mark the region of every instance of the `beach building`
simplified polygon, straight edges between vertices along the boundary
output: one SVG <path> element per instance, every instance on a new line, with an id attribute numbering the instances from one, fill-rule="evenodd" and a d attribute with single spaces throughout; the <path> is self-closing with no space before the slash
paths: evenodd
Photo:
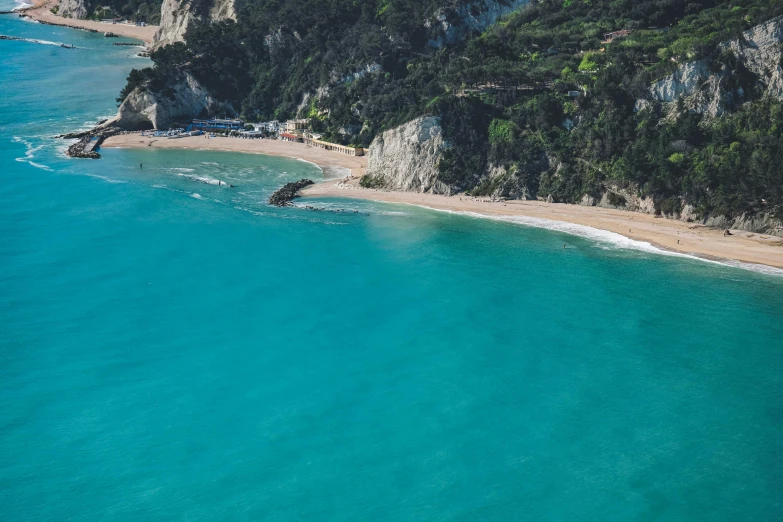
<path id="1" fill-rule="evenodd" d="M 279 134 L 279 139 L 283 141 L 294 142 L 301 142 L 303 141 L 303 137 L 299 134 L 295 134 L 284 132 Z"/>
<path id="2" fill-rule="evenodd" d="M 345 146 L 316 139 L 311 137 L 304 140 L 305 144 L 309 146 L 320 148 L 325 150 L 329 150 L 353 156 L 363 156 L 365 153 L 365 149 L 358 147 Z"/>
<path id="3" fill-rule="evenodd" d="M 285 127 L 285 132 L 291 133 L 295 133 L 304 132 L 308 125 L 308 119 L 299 119 L 297 120 L 290 120 L 286 122 Z"/>
<path id="4" fill-rule="evenodd" d="M 280 132 L 281 127 L 281 123 L 276 120 L 272 120 L 272 121 L 257 123 L 252 124 L 256 131 L 264 131 L 270 133 L 276 133 Z"/>
<path id="5" fill-rule="evenodd" d="M 187 129 L 188 132 L 192 130 L 200 130 L 206 132 L 224 132 L 237 131 L 244 128 L 244 122 L 240 120 L 218 119 L 200 120 L 202 119 L 194 119 Z"/>

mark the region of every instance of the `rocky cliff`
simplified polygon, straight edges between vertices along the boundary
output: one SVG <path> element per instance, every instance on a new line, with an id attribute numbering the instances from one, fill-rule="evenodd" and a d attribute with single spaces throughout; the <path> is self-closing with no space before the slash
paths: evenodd
<path id="1" fill-rule="evenodd" d="M 367 172 L 361 184 L 369 186 L 392 190 L 422 192 L 451 195 L 452 188 L 438 180 L 438 163 L 442 152 L 450 146 L 443 138 L 439 117 L 421 117 L 381 134 L 373 141 L 369 151 Z"/>
<path id="2" fill-rule="evenodd" d="M 167 129 L 173 124 L 179 121 L 187 121 L 204 113 L 211 114 L 234 114 L 233 108 L 214 99 L 190 74 L 184 73 L 178 81 L 170 86 L 166 93 L 153 92 L 144 87 L 138 87 L 129 94 L 120 106 L 117 115 L 105 123 L 103 127 L 118 127 L 125 130 Z"/>
<path id="3" fill-rule="evenodd" d="M 737 65 L 734 69 L 723 63 L 716 67 L 715 60 L 707 59 L 682 64 L 672 75 L 657 82 L 651 88 L 652 99 L 668 104 L 683 99 L 685 109 L 703 113 L 711 117 L 717 117 L 730 107 L 749 99 L 751 92 L 758 96 L 772 96 L 783 99 L 783 70 L 781 66 L 783 35 L 783 17 L 778 17 L 745 32 L 742 37 L 721 44 L 717 50 L 717 55 L 734 57 Z"/>
<path id="4" fill-rule="evenodd" d="M 161 18 L 160 27 L 153 39 L 152 49 L 156 49 L 169 44 L 182 41 L 189 26 L 196 21 L 205 20 L 216 21 L 228 19 L 236 20 L 236 14 L 234 0 L 207 0 L 205 6 L 196 6 L 194 0 L 164 0 L 161 9 Z"/>
<path id="5" fill-rule="evenodd" d="M 60 16 L 76 19 L 84 19 L 87 15 L 87 8 L 84 0 L 60 0 L 57 13 Z"/>
<path id="6" fill-rule="evenodd" d="M 445 44 L 452 44 L 462 40 L 471 33 L 480 33 L 503 17 L 520 7 L 529 3 L 529 0 L 478 0 L 453 7 L 440 9 L 436 12 L 433 20 L 428 21 L 426 25 L 433 28 L 440 28 L 442 33 L 439 37 L 430 40 L 429 44 L 434 47 L 439 47 Z"/>

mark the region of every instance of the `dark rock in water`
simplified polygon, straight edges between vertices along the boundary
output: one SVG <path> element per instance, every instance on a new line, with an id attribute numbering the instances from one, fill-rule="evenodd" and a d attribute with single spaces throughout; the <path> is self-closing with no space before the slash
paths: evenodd
<path id="1" fill-rule="evenodd" d="M 74 158 L 93 159 L 100 159 L 101 156 L 93 149 L 100 145 L 104 138 L 98 137 L 97 142 L 93 142 L 93 138 L 89 136 L 85 136 L 75 143 L 70 146 L 67 150 L 67 155 Z"/>
<path id="2" fill-rule="evenodd" d="M 105 32 L 104 35 L 104 37 L 111 38 L 117 38 L 118 36 L 117 34 L 110 32 Z"/>
<path id="3" fill-rule="evenodd" d="M 307 186 L 314 184 L 313 180 L 303 179 L 296 182 L 289 183 L 285 185 L 280 189 L 274 193 L 272 195 L 269 199 L 269 204 L 275 206 L 282 207 L 291 205 L 290 201 L 299 196 L 298 192 Z"/>

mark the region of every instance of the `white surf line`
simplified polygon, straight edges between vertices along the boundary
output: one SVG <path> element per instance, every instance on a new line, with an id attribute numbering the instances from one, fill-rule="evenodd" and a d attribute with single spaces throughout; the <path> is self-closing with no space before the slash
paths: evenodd
<path id="1" fill-rule="evenodd" d="M 609 244 L 621 249 L 639 251 L 659 255 L 684 258 L 727 267 L 736 268 L 772 276 L 783 277 L 783 269 L 761 264 L 743 262 L 729 259 L 712 259 L 656 247 L 649 242 L 634 240 L 620 234 L 585 225 L 574 224 L 568 222 L 524 216 L 499 216 L 467 211 L 458 211 L 435 208 L 424 205 L 413 203 L 402 202 L 401 204 L 409 205 L 445 213 L 522 225 L 534 228 L 556 231 L 583 238 L 590 239 Z M 371 200 L 380 203 L 391 203 L 387 201 Z"/>
<path id="2" fill-rule="evenodd" d="M 15 161 L 25 163 L 37 168 L 48 171 L 52 171 L 51 167 L 32 161 L 35 157 L 35 153 L 42 149 L 46 145 L 42 144 L 34 147 L 33 144 L 22 137 L 14 136 L 11 140 L 16 143 L 21 143 L 25 145 L 26 149 L 24 156 L 15 158 Z"/>
<path id="3" fill-rule="evenodd" d="M 0 40 L 15 41 L 20 41 L 30 43 L 45 45 L 50 45 L 65 48 L 72 49 L 76 49 L 76 46 L 71 46 L 61 42 L 54 42 L 45 40 L 33 39 L 29 38 L 19 37 L 4 35 L 0 35 Z"/>

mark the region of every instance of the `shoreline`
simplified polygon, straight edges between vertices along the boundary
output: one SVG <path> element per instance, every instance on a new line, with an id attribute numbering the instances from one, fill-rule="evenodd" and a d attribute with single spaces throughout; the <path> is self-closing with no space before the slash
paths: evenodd
<path id="1" fill-rule="evenodd" d="M 154 35 L 158 29 L 158 26 L 147 25 L 143 27 L 129 24 L 115 24 L 99 22 L 91 20 L 85 20 L 66 18 L 56 15 L 49 10 L 58 2 L 54 0 L 35 0 L 32 6 L 19 8 L 14 10 L 21 15 L 45 24 L 84 30 L 100 33 L 110 32 L 119 36 L 141 40 L 147 45 L 151 44 Z"/>
<path id="2" fill-rule="evenodd" d="M 652 215 L 615 209 L 538 201 L 509 200 L 492 202 L 486 199 L 474 198 L 464 195 L 448 196 L 407 192 L 396 192 L 362 188 L 356 179 L 330 181 L 310 186 L 300 192 L 303 197 L 332 197 L 369 200 L 388 203 L 406 204 L 469 216 L 487 218 L 568 233 L 584 237 L 593 237 L 589 230 L 614 234 L 624 239 L 639 243 L 634 248 L 649 246 L 663 254 L 668 253 L 731 265 L 735 262 L 783 270 L 783 237 L 733 230 L 731 236 L 725 237 L 722 230 L 713 229 L 700 224 L 656 217 Z"/>
<path id="3" fill-rule="evenodd" d="M 358 181 L 367 169 L 367 158 L 349 156 L 300 144 L 268 139 L 250 140 L 220 137 L 208 139 L 201 137 L 188 137 L 175 139 L 142 137 L 139 133 L 108 137 L 101 148 L 155 148 L 205 150 L 266 154 L 311 162 L 323 169 L 338 168 L 350 169 L 351 177 L 329 180 L 309 186 L 299 193 L 306 198 L 344 198 L 413 205 L 430 209 L 501 220 L 573 233 L 562 226 L 544 226 L 543 222 L 536 224 L 536 220 L 545 220 L 549 223 L 589 228 L 618 235 L 629 240 L 648 244 L 656 249 L 716 262 L 732 261 L 783 269 L 783 237 L 732 230 L 732 236 L 724 237 L 723 232 L 695 223 L 690 223 L 622 210 L 557 203 L 513 200 L 492 202 L 462 195 L 448 196 L 407 192 L 394 192 L 360 187 Z"/>
<path id="4" fill-rule="evenodd" d="M 345 172 L 337 169 L 345 169 L 350 171 L 351 175 L 358 178 L 365 174 L 367 158 L 362 156 L 357 157 L 308 146 L 302 143 L 287 142 L 271 139 L 246 139 L 226 137 L 218 137 L 207 139 L 203 136 L 190 136 L 172 139 L 151 137 L 134 133 L 110 136 L 101 144 L 101 148 L 154 148 L 219 151 L 226 152 L 254 153 L 300 160 L 316 165 L 324 172 L 325 177 L 345 177 Z"/>

